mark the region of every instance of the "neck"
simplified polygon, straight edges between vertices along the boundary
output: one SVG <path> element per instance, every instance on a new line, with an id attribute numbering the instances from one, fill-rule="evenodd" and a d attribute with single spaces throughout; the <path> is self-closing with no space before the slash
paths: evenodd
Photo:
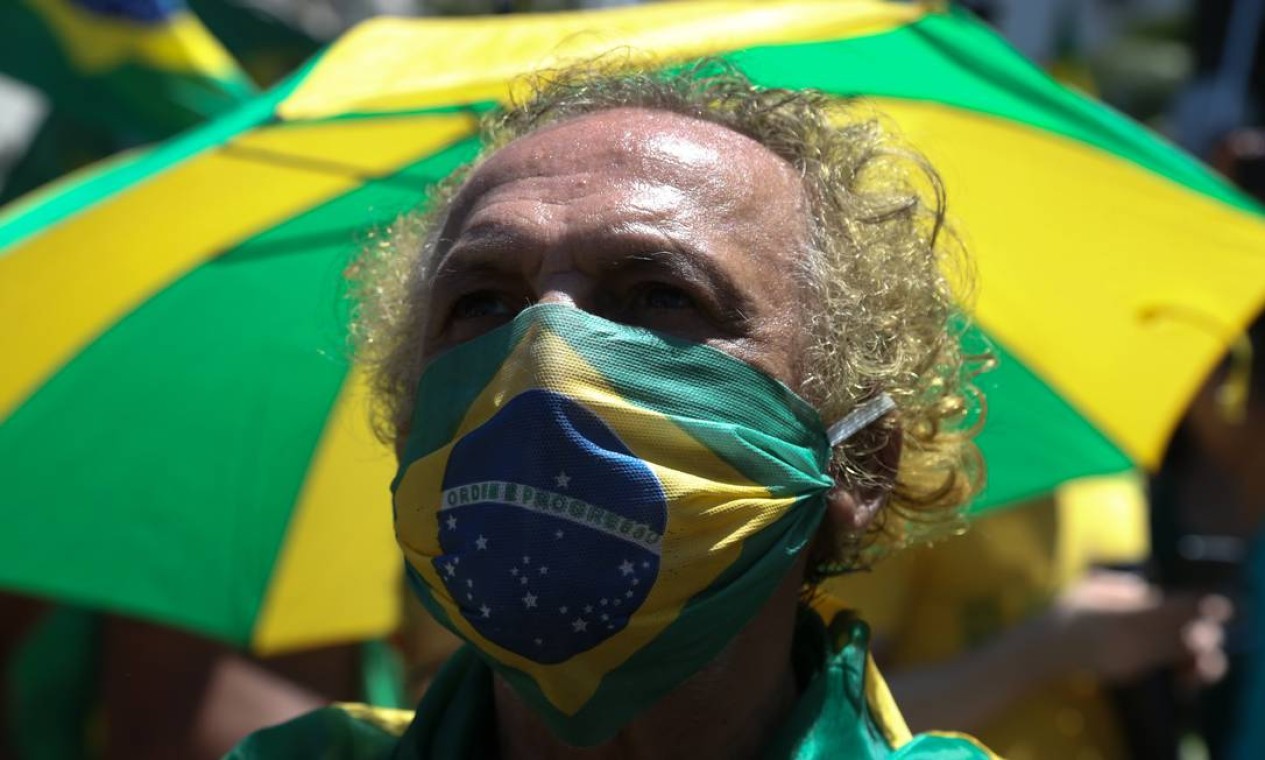
<path id="1" fill-rule="evenodd" d="M 497 676 L 494 690 L 500 754 L 502 760 L 573 760 L 722 757 L 738 759 L 756 757 L 785 720 L 799 696 L 790 658 L 801 569 L 797 567 L 764 607 L 716 659 L 625 726 L 609 742 L 593 747 L 577 748 L 561 742 L 504 681 Z"/>

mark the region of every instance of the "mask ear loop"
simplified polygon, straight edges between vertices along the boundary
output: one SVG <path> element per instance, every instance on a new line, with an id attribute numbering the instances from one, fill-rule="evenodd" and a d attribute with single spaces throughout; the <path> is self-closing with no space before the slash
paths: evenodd
<path id="1" fill-rule="evenodd" d="M 841 419 L 828 427 L 826 433 L 831 446 L 836 446 L 843 442 L 896 408 L 894 400 L 885 392 L 856 407 Z M 820 579 L 831 577 L 854 571 L 856 568 L 849 564 L 825 562 L 816 566 L 815 571 Z"/>
<path id="2" fill-rule="evenodd" d="M 887 393 L 882 393 L 855 408 L 841 419 L 827 428 L 827 437 L 832 447 L 840 444 L 896 408 L 896 404 Z"/>

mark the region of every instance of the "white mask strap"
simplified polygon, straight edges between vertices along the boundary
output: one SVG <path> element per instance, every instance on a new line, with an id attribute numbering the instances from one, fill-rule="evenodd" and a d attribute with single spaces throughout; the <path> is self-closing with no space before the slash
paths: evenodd
<path id="1" fill-rule="evenodd" d="M 896 404 L 888 394 L 882 393 L 857 407 L 827 429 L 827 436 L 832 447 L 838 445 L 896 408 Z"/>

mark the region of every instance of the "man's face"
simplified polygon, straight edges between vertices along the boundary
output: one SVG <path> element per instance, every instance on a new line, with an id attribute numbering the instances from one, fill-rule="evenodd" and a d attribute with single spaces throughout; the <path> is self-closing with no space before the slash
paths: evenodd
<path id="1" fill-rule="evenodd" d="M 621 108 L 576 118 L 517 140 L 492 156 L 473 174 L 456 199 L 443 232 L 444 247 L 427 306 L 424 360 L 509 322 L 520 310 L 537 303 L 565 303 L 604 318 L 711 345 L 750 363 L 795 389 L 801 381 L 803 299 L 794 270 L 806 246 L 806 212 L 800 184 L 788 164 L 755 142 L 720 126 L 669 113 Z"/>

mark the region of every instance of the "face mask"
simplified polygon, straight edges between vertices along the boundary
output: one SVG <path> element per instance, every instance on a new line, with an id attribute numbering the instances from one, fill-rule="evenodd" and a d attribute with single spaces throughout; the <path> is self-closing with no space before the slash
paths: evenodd
<path id="1" fill-rule="evenodd" d="M 823 515 L 830 447 L 892 408 L 884 395 L 825 432 L 816 411 L 781 383 L 718 350 L 604 320 L 569 306 L 540 305 L 525 310 L 510 324 L 452 350 L 433 361 L 421 378 L 411 435 L 393 488 L 396 531 L 413 590 L 439 621 L 471 645 L 566 742 L 582 746 L 600 743 L 715 657 L 764 604 L 813 535 Z"/>

